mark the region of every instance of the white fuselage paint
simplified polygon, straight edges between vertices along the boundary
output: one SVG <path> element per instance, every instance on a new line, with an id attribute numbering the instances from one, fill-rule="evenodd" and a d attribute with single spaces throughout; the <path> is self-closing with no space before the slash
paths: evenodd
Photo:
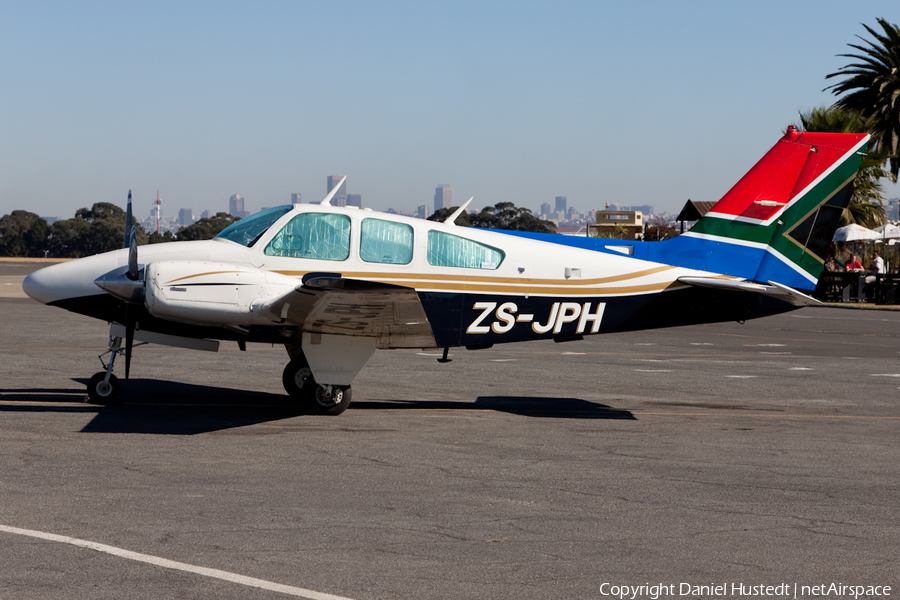
<path id="1" fill-rule="evenodd" d="M 654 294 L 679 286 L 678 277 L 716 274 L 488 231 L 363 210 L 306 204 L 299 205 L 276 221 L 251 249 L 223 239 L 140 246 L 139 262 L 142 267 L 155 263 L 168 263 L 162 276 L 177 271 L 177 276 L 155 280 L 154 300 L 166 297 L 173 307 L 192 294 L 183 291 L 191 262 L 196 263 L 198 280 L 207 284 L 215 279 L 211 263 L 228 264 L 234 267 L 225 277 L 236 278 L 235 271 L 242 270 L 245 278 L 255 271 L 261 272 L 238 300 L 237 305 L 219 309 L 215 319 L 198 311 L 204 302 L 212 309 L 216 303 L 200 298 L 195 304 L 183 303 L 185 314 L 183 318 L 161 306 L 160 317 L 192 323 L 206 323 L 232 319 L 234 311 L 249 313 L 223 325 L 279 323 L 279 315 L 252 315 L 256 300 L 241 297 L 252 292 L 261 298 L 266 295 L 266 286 L 283 289 L 293 280 L 298 286 L 300 277 L 308 273 L 339 273 L 343 278 L 373 281 L 411 288 L 419 292 L 444 292 L 498 297 L 498 304 L 517 296 L 553 298 L 555 315 L 526 315 L 507 305 L 487 323 L 501 330 L 529 322 L 535 331 L 553 331 L 563 324 L 581 319 L 586 333 L 595 332 L 602 317 L 601 303 L 585 302 L 590 298 Z M 349 258 L 338 261 L 265 255 L 264 249 L 282 228 L 301 212 L 337 213 L 349 216 L 351 223 Z M 123 249 L 45 268 L 30 275 L 23 284 L 26 294 L 43 303 L 104 294 L 93 282 L 102 275 L 127 265 L 128 251 Z M 407 265 L 364 262 L 359 255 L 361 221 L 370 218 L 403 223 L 413 228 L 413 256 Z M 504 252 L 500 265 L 484 263 L 480 269 L 433 266 L 428 262 L 428 231 L 436 230 L 486 244 Z"/>

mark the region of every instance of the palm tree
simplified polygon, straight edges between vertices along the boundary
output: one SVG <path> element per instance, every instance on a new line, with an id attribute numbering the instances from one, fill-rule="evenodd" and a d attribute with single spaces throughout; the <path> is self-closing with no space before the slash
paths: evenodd
<path id="1" fill-rule="evenodd" d="M 867 25 L 862 25 L 877 42 L 873 42 L 857 36 L 868 45 L 847 44 L 862 54 L 843 54 L 839 56 L 855 59 L 860 62 L 850 64 L 825 78 L 841 77 L 846 79 L 826 88 L 832 90 L 835 95 L 847 94 L 836 101 L 835 106 L 860 113 L 864 118 L 871 119 L 872 132 L 880 134 L 877 144 L 879 150 L 885 150 L 890 160 L 891 179 L 896 182 L 900 168 L 900 27 L 891 24 L 880 18 L 876 20 L 883 30 L 883 34 L 877 32 Z"/>
<path id="2" fill-rule="evenodd" d="M 878 143 L 878 133 L 873 133 L 869 152 L 863 157 L 858 174 L 853 183 L 849 203 L 841 218 L 841 226 L 854 223 L 871 229 L 885 223 L 887 217 L 883 203 L 884 199 L 879 181 L 890 175 L 882 168 L 888 157 L 888 151 Z M 812 132 L 857 133 L 870 133 L 873 129 L 873 119 L 864 117 L 859 113 L 836 106 L 815 108 L 799 114 L 800 123 L 794 125 L 800 130 Z"/>

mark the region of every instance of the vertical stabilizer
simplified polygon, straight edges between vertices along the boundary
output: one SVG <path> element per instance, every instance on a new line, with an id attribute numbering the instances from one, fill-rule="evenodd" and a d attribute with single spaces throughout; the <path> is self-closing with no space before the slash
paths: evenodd
<path id="1" fill-rule="evenodd" d="M 851 187 L 870 138 L 864 134 L 818 133 L 799 132 L 791 126 L 783 137 L 690 231 L 675 239 L 672 250 L 685 256 L 688 249 L 703 256 L 703 265 L 693 265 L 691 260 L 675 262 L 682 266 L 696 267 L 761 282 L 775 281 L 802 290 L 813 290 L 823 269 L 825 256 L 842 212 L 849 200 Z"/>

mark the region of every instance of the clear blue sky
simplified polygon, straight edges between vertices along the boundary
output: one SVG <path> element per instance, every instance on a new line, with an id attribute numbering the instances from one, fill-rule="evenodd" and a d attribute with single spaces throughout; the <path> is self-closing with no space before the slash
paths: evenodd
<path id="1" fill-rule="evenodd" d="M 432 202 L 435 185 L 451 183 L 458 203 L 473 195 L 475 208 L 508 200 L 535 210 L 558 194 L 583 211 L 609 203 L 652 204 L 659 210 L 677 211 L 686 199 L 717 200 L 778 138 L 800 109 L 833 103 L 824 76 L 847 63 L 839 54 L 878 17 L 900 22 L 900 4 L 893 1 L 620 2 L 470 1 L 338 2 L 5 2 L 0 21 L 0 215 L 21 207 L 46 216 L 71 217 L 76 209 L 102 200 L 124 204 L 128 188 L 134 189 L 137 215 L 146 216 L 158 189 L 167 215 L 181 208 L 227 210 L 229 195 L 242 193 L 250 210 L 289 202 L 292 191 L 316 201 L 325 195 L 327 174 L 348 174 L 348 192 L 361 193 L 366 207 L 407 210 Z M 900 196 L 900 186 L 889 185 L 887 197 Z"/>

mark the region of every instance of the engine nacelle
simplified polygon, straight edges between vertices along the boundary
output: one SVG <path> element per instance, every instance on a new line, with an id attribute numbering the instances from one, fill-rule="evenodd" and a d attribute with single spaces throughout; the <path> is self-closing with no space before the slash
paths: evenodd
<path id="1" fill-rule="evenodd" d="M 293 290 L 301 283 L 298 279 L 246 265 L 199 261 L 162 261 L 151 263 L 145 267 L 145 305 L 150 314 L 159 318 L 191 324 L 245 326 L 259 324 L 271 324 L 279 322 L 276 316 L 263 313 L 260 309 L 268 299 L 276 298 Z"/>

